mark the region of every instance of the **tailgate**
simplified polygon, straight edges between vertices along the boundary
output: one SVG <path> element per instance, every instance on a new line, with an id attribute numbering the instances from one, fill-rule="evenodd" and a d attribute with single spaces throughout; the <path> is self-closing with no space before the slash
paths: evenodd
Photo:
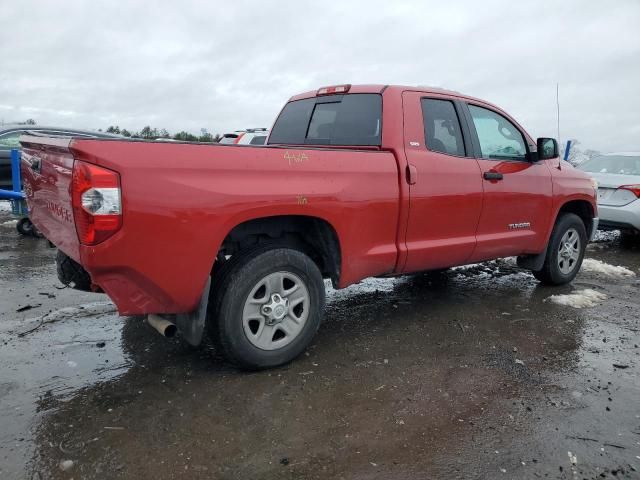
<path id="1" fill-rule="evenodd" d="M 78 262 L 80 262 L 79 243 L 74 221 L 70 190 L 74 159 L 69 149 L 72 138 L 61 138 L 22 136 L 20 140 L 23 147 L 22 154 L 22 172 L 26 196 L 31 220 L 44 236 L 61 250 Z"/>

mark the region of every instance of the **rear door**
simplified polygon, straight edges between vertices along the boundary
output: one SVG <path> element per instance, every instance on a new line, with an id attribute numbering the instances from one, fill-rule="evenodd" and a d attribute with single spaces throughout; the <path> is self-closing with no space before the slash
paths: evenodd
<path id="1" fill-rule="evenodd" d="M 71 186 L 74 159 L 68 147 L 72 139 L 67 138 L 34 137 L 22 137 L 22 172 L 25 192 L 30 216 L 33 222 L 47 239 L 54 243 L 65 253 L 79 262 L 80 261 L 78 237 L 76 231 L 72 209 Z"/>
<path id="2" fill-rule="evenodd" d="M 473 149 L 461 123 L 460 107 L 450 98 L 418 92 L 403 92 L 403 103 L 405 134 L 405 151 L 408 163 L 407 179 L 410 192 L 409 220 L 405 239 L 408 255 L 403 271 L 407 272 L 441 268 L 466 263 L 472 254 L 476 244 L 476 231 L 482 208 L 482 185 L 480 168 L 473 154 Z"/>
<path id="3" fill-rule="evenodd" d="M 484 192 L 483 206 L 477 232 L 477 246 L 471 258 L 472 262 L 527 253 L 538 253 L 544 248 L 552 207 L 552 182 L 550 170 L 544 161 L 529 161 L 529 144 L 527 137 L 515 123 L 501 113 L 485 105 L 465 103 L 463 107 L 472 137 L 481 174 L 481 180 Z"/>

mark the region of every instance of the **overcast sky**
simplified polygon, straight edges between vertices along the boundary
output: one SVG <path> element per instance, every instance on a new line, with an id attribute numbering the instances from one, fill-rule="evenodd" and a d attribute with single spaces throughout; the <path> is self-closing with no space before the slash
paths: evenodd
<path id="1" fill-rule="evenodd" d="M 491 101 L 509 111 L 534 136 L 556 136 L 556 82 L 560 83 L 561 139 L 578 138 L 584 147 L 603 151 L 640 150 L 640 0 L 514 1 L 369 1 L 199 1 L 44 1 L 22 0 L 3 3 L 0 15 L 0 121 L 9 122 L 33 118 L 39 123 L 95 129 L 115 124 L 136 131 L 147 125 L 174 131 L 181 129 L 221 133 L 247 127 L 270 126 L 285 101 L 293 94 L 331 84 L 364 83 L 431 85 L 452 89 Z"/>

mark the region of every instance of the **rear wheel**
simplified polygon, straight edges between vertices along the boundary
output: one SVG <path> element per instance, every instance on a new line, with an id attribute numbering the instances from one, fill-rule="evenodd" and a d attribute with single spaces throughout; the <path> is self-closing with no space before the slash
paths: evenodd
<path id="1" fill-rule="evenodd" d="M 22 235 L 27 236 L 35 236 L 35 227 L 31 221 L 28 217 L 24 217 L 17 222 L 16 228 L 18 232 Z"/>
<path id="2" fill-rule="evenodd" d="M 86 291 L 92 291 L 91 286 L 91 278 L 85 269 L 79 264 L 60 250 L 58 250 L 56 256 L 56 265 L 58 278 L 63 284 L 77 290 Z"/>
<path id="3" fill-rule="evenodd" d="M 542 269 L 538 271 L 533 271 L 533 275 L 544 284 L 555 285 L 561 285 L 571 282 L 577 274 L 582 263 L 587 243 L 586 228 L 580 217 L 571 213 L 566 213 L 559 217 L 551 235 L 547 249 L 545 261 Z"/>
<path id="4" fill-rule="evenodd" d="M 213 296 L 209 330 L 224 356 L 234 364 L 247 369 L 258 369 L 272 367 L 286 363 L 294 359 L 308 346 L 318 329 L 323 314 L 325 299 L 324 283 L 318 267 L 308 256 L 297 250 L 272 246 L 260 248 L 251 252 L 237 254 L 228 261 L 214 277 Z"/>

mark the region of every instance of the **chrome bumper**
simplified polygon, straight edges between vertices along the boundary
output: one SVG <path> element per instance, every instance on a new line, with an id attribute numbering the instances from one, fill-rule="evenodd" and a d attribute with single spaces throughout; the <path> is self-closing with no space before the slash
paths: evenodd
<path id="1" fill-rule="evenodd" d="M 592 220 L 592 226 L 591 231 L 589 234 L 589 242 L 591 242 L 594 240 L 599 224 L 599 218 L 595 216 Z"/>

